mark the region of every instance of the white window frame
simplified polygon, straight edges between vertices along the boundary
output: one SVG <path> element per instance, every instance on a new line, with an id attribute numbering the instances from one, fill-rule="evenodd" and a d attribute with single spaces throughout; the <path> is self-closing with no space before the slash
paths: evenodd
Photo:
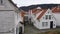
<path id="1" fill-rule="evenodd" d="M 47 20 L 49 16 L 47 15 L 45 15 L 45 19 Z"/>
<path id="2" fill-rule="evenodd" d="M 48 22 L 42 22 L 42 26 L 45 27 L 49 26 L 48 25 Z"/>
<path id="3" fill-rule="evenodd" d="M 51 15 L 49 15 L 49 19 L 51 19 Z"/>
<path id="4" fill-rule="evenodd" d="M 45 19 L 47 20 L 47 19 L 51 20 L 52 19 L 51 15 L 45 15 Z"/>

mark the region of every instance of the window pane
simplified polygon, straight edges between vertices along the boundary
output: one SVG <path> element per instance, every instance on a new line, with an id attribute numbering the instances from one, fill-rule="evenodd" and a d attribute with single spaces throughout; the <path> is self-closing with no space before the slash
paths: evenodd
<path id="1" fill-rule="evenodd" d="M 46 19 L 48 19 L 48 15 L 46 15 Z"/>
<path id="2" fill-rule="evenodd" d="M 44 27 L 44 22 L 42 22 L 42 26 Z"/>
<path id="3" fill-rule="evenodd" d="M 51 15 L 49 15 L 49 19 L 51 19 Z"/>
<path id="4" fill-rule="evenodd" d="M 46 22 L 46 26 L 48 26 L 48 22 Z"/>
<path id="5" fill-rule="evenodd" d="M 42 26 L 45 27 L 49 26 L 48 25 L 48 22 L 42 22 Z"/>

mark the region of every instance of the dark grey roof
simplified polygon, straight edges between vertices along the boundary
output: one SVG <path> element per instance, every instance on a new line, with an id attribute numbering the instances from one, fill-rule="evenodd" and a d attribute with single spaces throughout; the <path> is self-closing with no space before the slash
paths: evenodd
<path id="1" fill-rule="evenodd" d="M 54 7 L 60 5 L 60 4 L 37 4 L 39 5 L 35 5 L 25 6 L 23 6 L 18 9 L 21 9 L 25 11 L 27 11 L 33 9 L 37 7 L 45 8 L 49 8 Z"/>

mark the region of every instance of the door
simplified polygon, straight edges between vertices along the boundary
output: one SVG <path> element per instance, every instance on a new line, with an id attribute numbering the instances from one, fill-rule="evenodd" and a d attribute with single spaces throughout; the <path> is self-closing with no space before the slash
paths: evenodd
<path id="1" fill-rule="evenodd" d="M 50 21 L 50 28 L 53 28 L 53 21 Z"/>
<path id="2" fill-rule="evenodd" d="M 19 34 L 22 34 L 22 27 L 19 27 Z"/>

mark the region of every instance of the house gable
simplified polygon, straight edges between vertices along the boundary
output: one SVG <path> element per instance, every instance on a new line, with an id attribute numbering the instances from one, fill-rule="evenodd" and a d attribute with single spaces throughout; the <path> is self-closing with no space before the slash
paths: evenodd
<path id="1" fill-rule="evenodd" d="M 14 10 L 14 7 L 17 7 L 15 6 L 10 2 L 13 0 L 8 1 L 10 0 L 1 0 L 3 1 L 3 5 L 0 5 L 0 10 Z"/>
<path id="2" fill-rule="evenodd" d="M 37 19 L 40 20 L 41 20 L 41 18 L 45 20 L 46 19 L 51 19 L 49 18 L 53 19 L 53 15 L 51 10 L 49 9 L 45 11 L 44 11 L 39 15 Z"/>
<path id="3" fill-rule="evenodd" d="M 52 10 L 48 9 L 46 13 L 46 14 L 50 15 L 48 14 L 52 14 Z"/>
<path id="4" fill-rule="evenodd" d="M 39 7 L 38 7 L 34 9 L 33 8 L 32 13 L 35 19 L 37 19 L 37 18 L 39 15 L 40 13 L 41 15 L 42 9 Z"/>
<path id="5" fill-rule="evenodd" d="M 16 7 L 15 9 L 15 6 L 11 3 L 9 2 L 12 0 L 8 1 L 10 0 L 2 0 L 3 4 L 1 5 L 0 6 L 0 32 L 12 32 L 12 34 L 15 30 L 15 28 L 17 21 L 17 13 L 13 11 L 18 11 Z"/>

